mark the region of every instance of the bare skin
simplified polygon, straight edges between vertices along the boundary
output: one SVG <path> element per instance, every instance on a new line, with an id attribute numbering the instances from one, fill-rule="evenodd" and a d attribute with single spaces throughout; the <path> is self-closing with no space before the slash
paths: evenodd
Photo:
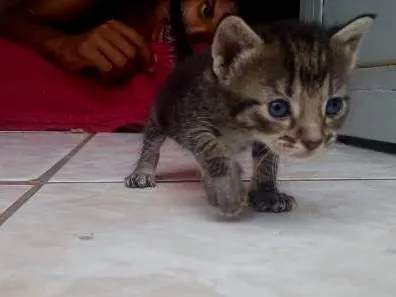
<path id="1" fill-rule="evenodd" d="M 146 69 L 151 69 L 153 65 L 153 58 L 142 36 L 132 28 L 116 20 L 110 20 L 82 34 L 72 35 L 66 34 L 47 24 L 58 24 L 73 22 L 75 18 L 91 8 L 95 1 L 91 0 L 30 0 L 11 8 L 5 16 L 0 27 L 4 29 L 0 33 L 9 38 L 33 49 L 47 58 L 51 59 L 65 70 L 76 72 L 91 69 L 97 70 L 105 81 L 131 70 L 137 57 L 141 58 Z"/>
<path id="2" fill-rule="evenodd" d="M 134 72 L 138 69 L 150 72 L 154 70 L 155 60 L 146 43 L 158 30 L 158 25 L 152 27 L 151 37 L 133 28 L 128 19 L 109 19 L 79 34 L 69 34 L 61 30 L 62 25 L 72 23 L 88 14 L 98 2 L 94 0 L 25 0 L 20 4 L 16 5 L 7 11 L 0 19 L 0 35 L 17 42 L 34 50 L 46 58 L 51 60 L 66 71 L 79 72 L 86 70 L 95 70 L 104 81 L 109 81 Z M 185 9 L 184 16 L 188 33 L 192 35 L 203 35 L 207 33 L 212 33 L 217 23 L 226 12 L 230 12 L 233 8 L 230 0 L 185 0 L 183 5 Z M 161 25 L 166 17 L 168 0 L 158 1 L 157 7 L 147 16 L 139 16 L 143 19 L 149 19 L 152 23 Z M 214 14 L 205 15 L 207 5 L 212 5 L 214 9 Z M 140 12 L 135 12 L 136 16 Z"/>

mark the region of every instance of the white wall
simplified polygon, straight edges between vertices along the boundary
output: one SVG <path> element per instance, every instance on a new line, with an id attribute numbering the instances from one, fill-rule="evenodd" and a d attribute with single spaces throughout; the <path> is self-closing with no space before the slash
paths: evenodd
<path id="1" fill-rule="evenodd" d="M 322 21 L 327 25 L 331 25 L 344 22 L 361 14 L 376 13 L 377 17 L 373 26 L 363 43 L 359 57 L 359 65 L 364 67 L 357 70 L 354 75 L 351 84 L 352 108 L 344 127 L 343 134 L 362 138 L 396 143 L 396 36 L 396 0 L 324 0 Z"/>

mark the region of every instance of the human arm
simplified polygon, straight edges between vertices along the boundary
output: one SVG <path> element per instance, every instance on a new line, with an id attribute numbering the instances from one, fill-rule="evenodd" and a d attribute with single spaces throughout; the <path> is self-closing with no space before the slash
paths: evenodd
<path id="1" fill-rule="evenodd" d="M 82 34 L 76 35 L 67 34 L 58 29 L 60 25 L 69 23 L 82 16 L 95 4 L 95 0 L 27 0 L 19 4 L 15 5 L 6 11 L 0 19 L 0 35 L 24 45 L 34 50 L 43 56 L 50 59 L 67 71 L 78 71 L 88 69 L 95 69 L 104 77 L 117 76 L 135 66 L 137 56 L 146 68 L 152 63 L 152 57 L 142 37 L 133 29 L 115 20 L 111 20 Z"/>

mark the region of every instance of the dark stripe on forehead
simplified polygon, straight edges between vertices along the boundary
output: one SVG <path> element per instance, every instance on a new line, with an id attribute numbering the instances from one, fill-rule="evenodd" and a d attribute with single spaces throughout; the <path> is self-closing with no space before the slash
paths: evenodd
<path id="1" fill-rule="evenodd" d="M 284 52 L 284 67 L 287 72 L 286 91 L 288 96 L 292 96 L 293 92 L 293 87 L 297 78 L 301 86 L 305 89 L 316 89 L 323 86 L 330 71 L 329 49 L 328 44 L 315 39 L 302 39 L 297 36 L 293 36 L 292 32 L 289 34 L 283 34 L 278 37 Z"/>
<path id="2" fill-rule="evenodd" d="M 315 88 L 323 86 L 326 78 L 330 71 L 330 51 L 328 39 L 323 38 L 322 34 L 315 34 L 315 32 L 301 32 L 292 29 L 281 32 L 278 32 L 278 40 L 280 41 L 284 54 L 284 67 L 288 73 L 287 86 L 287 92 L 289 96 L 293 91 L 293 84 L 298 77 L 303 88 Z"/>
<path id="3" fill-rule="evenodd" d="M 280 36 L 280 41 L 284 50 L 284 60 L 285 68 L 287 72 L 286 90 L 286 94 L 291 98 L 294 92 L 293 87 L 295 85 L 296 73 L 296 66 L 294 52 L 292 48 L 293 44 L 289 41 L 287 36 Z"/>
<path id="4" fill-rule="evenodd" d="M 322 44 L 320 41 L 316 40 L 311 43 L 306 42 L 298 40 L 296 42 L 297 53 L 296 51 L 295 59 L 299 61 L 298 62 L 299 66 L 298 73 L 300 80 L 301 85 L 306 88 L 316 88 L 321 87 L 324 85 L 326 77 L 328 76 L 330 71 L 329 58 L 329 49 L 327 44 Z"/>
<path id="5" fill-rule="evenodd" d="M 331 70 L 331 65 L 330 36 L 327 31 L 321 26 L 317 24 L 309 24 L 297 21 L 287 21 L 272 24 L 258 29 L 258 31 L 265 41 L 269 43 L 276 42 L 280 43 L 280 50 L 284 55 L 284 68 L 287 73 L 286 90 L 289 95 L 293 93 L 293 87 L 298 81 L 302 88 L 315 90 L 324 86 L 326 79 L 329 75 Z"/>

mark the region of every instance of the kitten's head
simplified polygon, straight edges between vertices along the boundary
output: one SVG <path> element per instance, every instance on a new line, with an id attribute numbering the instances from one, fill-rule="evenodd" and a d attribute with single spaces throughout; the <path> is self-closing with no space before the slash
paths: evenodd
<path id="1" fill-rule="evenodd" d="M 337 29 L 328 30 L 318 26 L 301 23 L 282 23 L 269 25 L 253 30 L 240 17 L 228 16 L 219 24 L 212 47 L 213 71 L 222 87 L 236 94 L 241 108 L 235 112 L 237 119 L 252 131 L 256 139 L 264 142 L 279 154 L 300 158 L 311 156 L 316 151 L 327 146 L 334 141 L 337 129 L 339 129 L 344 120 L 348 110 L 347 86 L 348 78 L 355 66 L 357 53 L 362 38 L 373 22 L 374 16 L 360 17 Z"/>

